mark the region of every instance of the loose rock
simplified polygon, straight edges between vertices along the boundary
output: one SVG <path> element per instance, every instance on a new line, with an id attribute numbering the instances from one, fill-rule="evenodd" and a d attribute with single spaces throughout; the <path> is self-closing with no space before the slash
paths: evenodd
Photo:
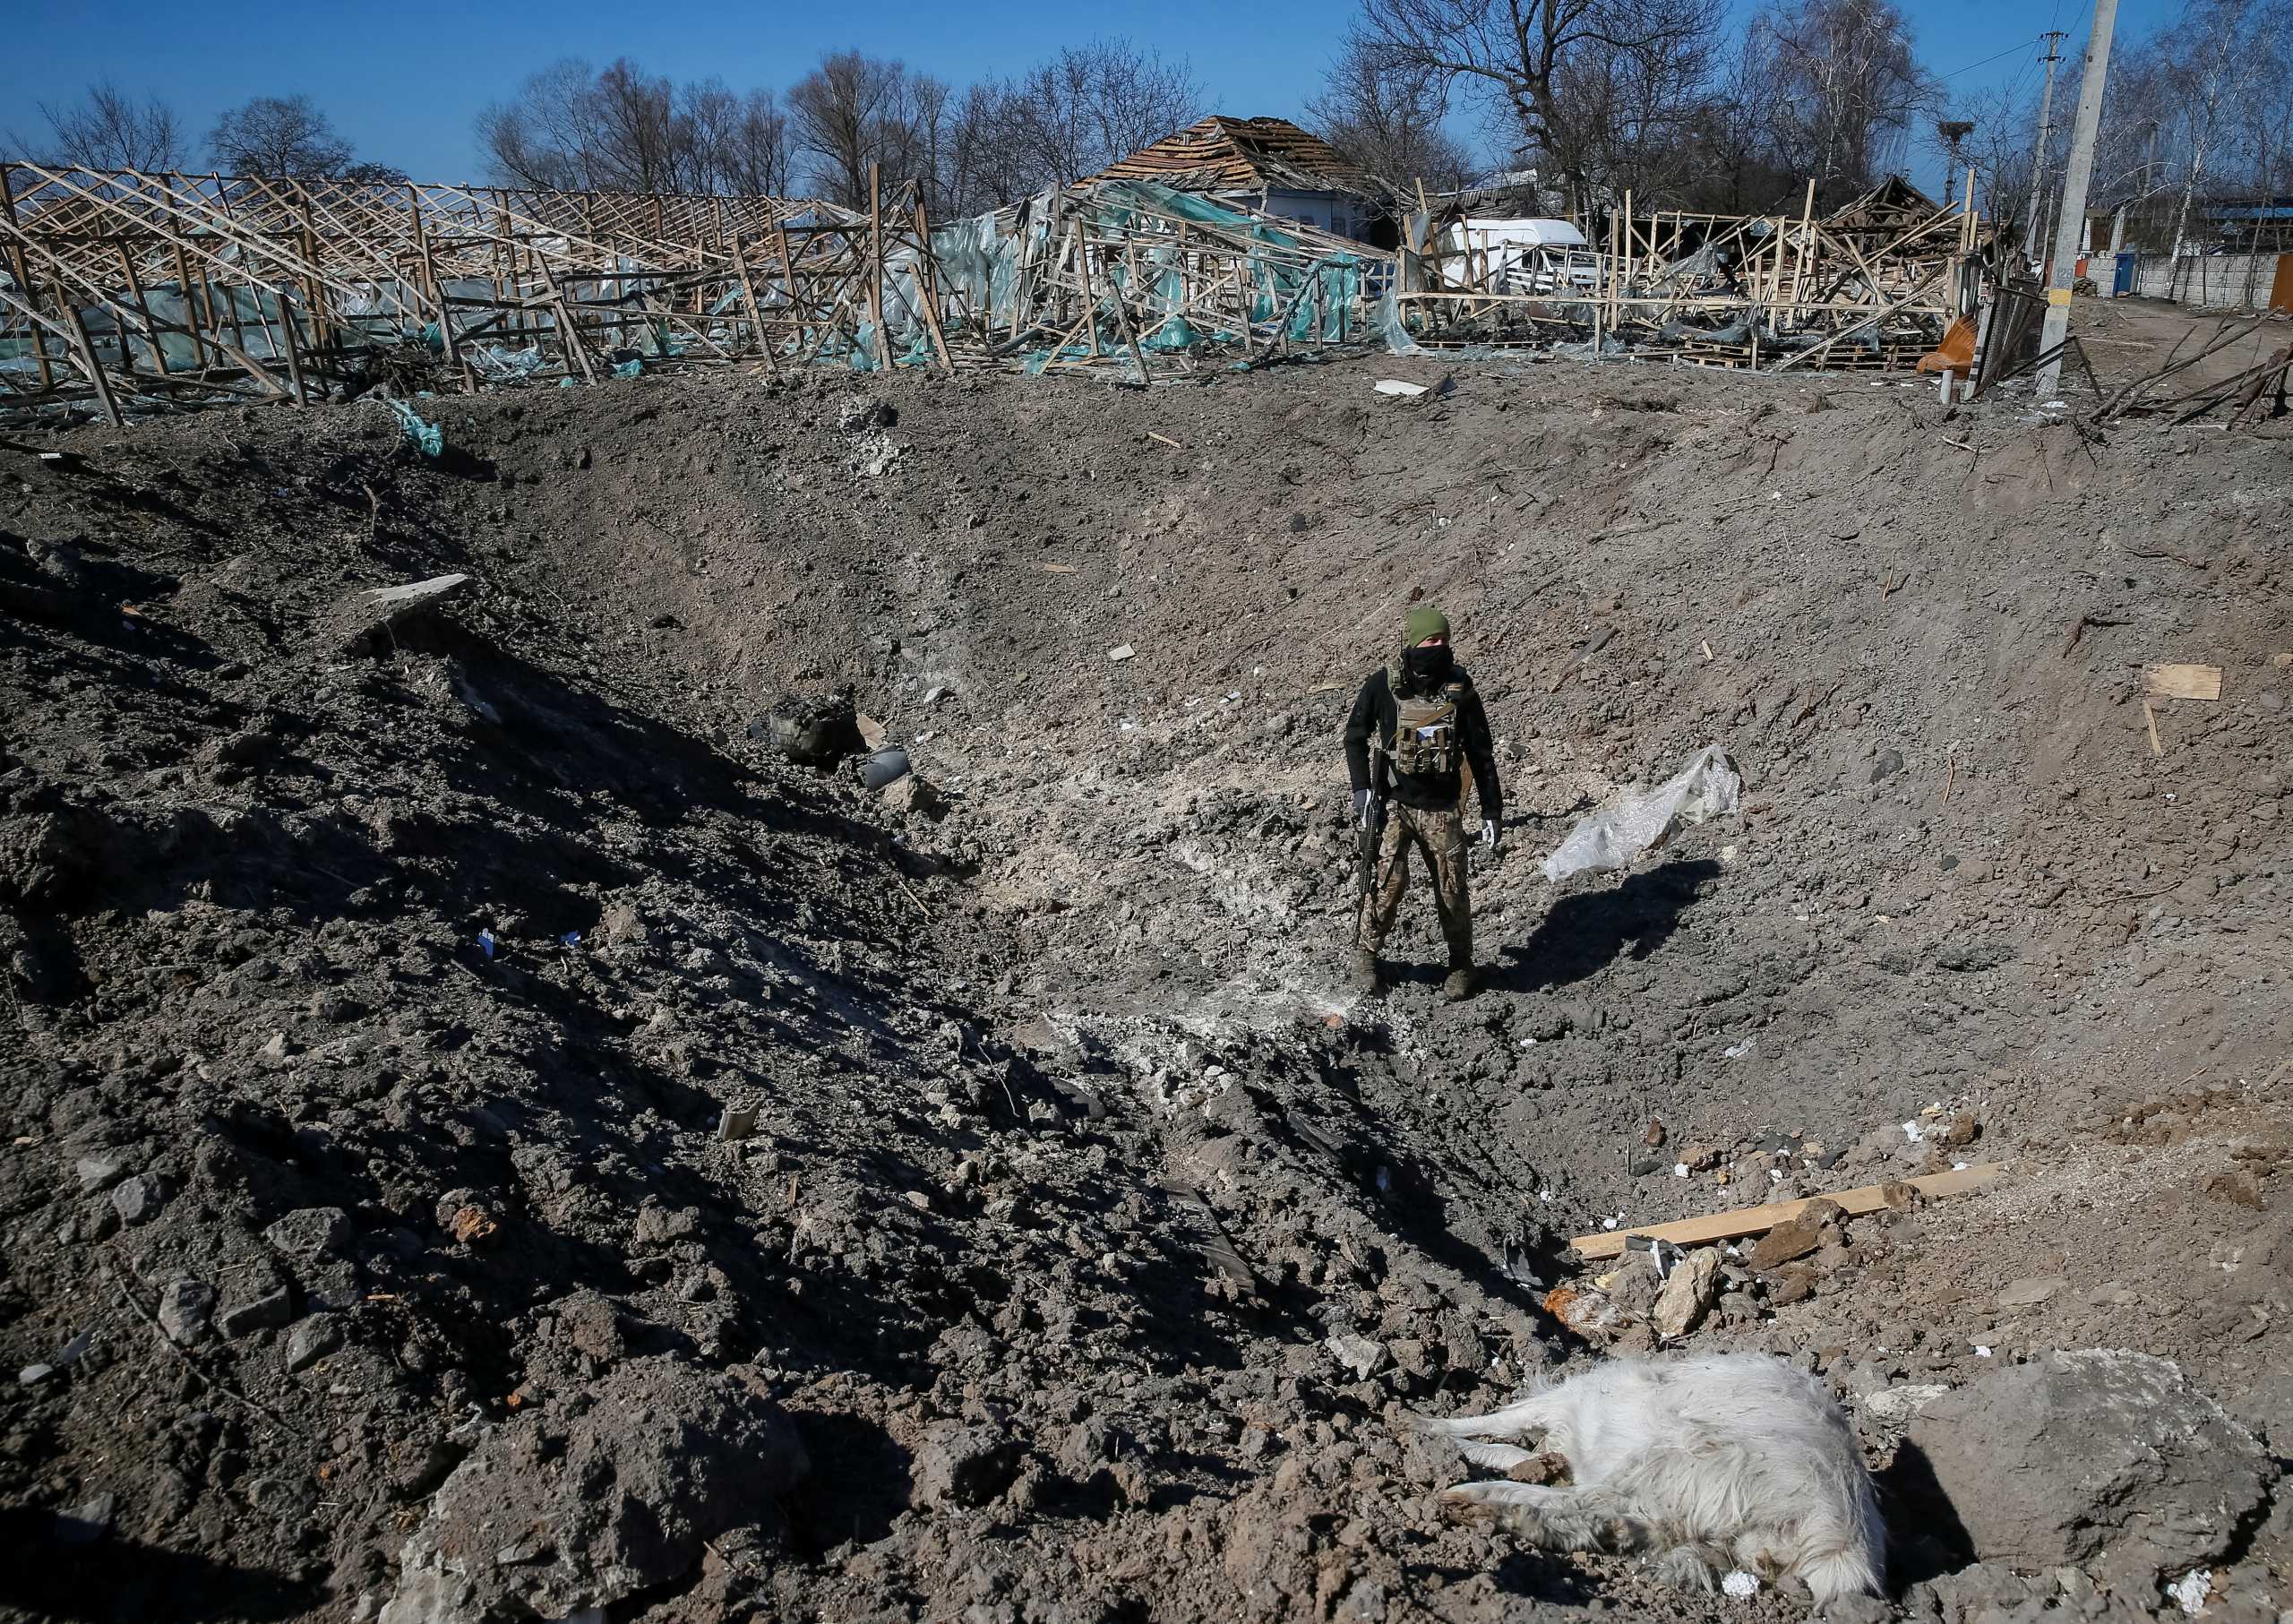
<path id="1" fill-rule="evenodd" d="M 156 1316 L 163 1331 L 178 1345 L 187 1345 L 198 1340 L 209 1328 L 217 1295 L 210 1285 L 187 1276 L 177 1276 L 161 1289 Z"/>
<path id="2" fill-rule="evenodd" d="M 1707 1247 L 1691 1253 L 1671 1270 L 1656 1299 L 1651 1313 L 1651 1321 L 1660 1336 L 1675 1338 L 1691 1333 L 1701 1322 L 1719 1293 L 1722 1260 L 1719 1249 Z"/>
<path id="3" fill-rule="evenodd" d="M 332 1316 L 321 1315 L 308 1318 L 296 1324 L 288 1337 L 285 1357 L 286 1368 L 290 1373 L 300 1372 L 341 1346 L 342 1332 Z"/>
<path id="4" fill-rule="evenodd" d="M 2263 1505 L 2277 1469 L 2254 1435 L 2190 1384 L 2171 1361 L 2123 1350 L 2088 1349 L 2047 1355 L 2028 1364 L 2005 1369 L 1926 1405 L 1909 1430 L 1982 1560 L 2032 1569 L 2087 1563 L 2107 1548 L 2113 1570 L 2149 1579 L 2162 1570 L 2179 1574 L 2226 1553 L 2237 1530 Z"/>
<path id="5" fill-rule="evenodd" d="M 155 1175 L 146 1173 L 126 1179 L 112 1190 L 112 1203 L 121 1221 L 130 1226 L 140 1225 L 154 1218 L 165 1205 L 167 1198 L 163 1182 Z"/>
<path id="6" fill-rule="evenodd" d="M 1767 1272 L 1816 1251 L 1825 1239 L 1823 1226 L 1805 1213 L 1774 1226 L 1755 1244 L 1747 1255 L 1747 1263 L 1756 1271 Z"/>

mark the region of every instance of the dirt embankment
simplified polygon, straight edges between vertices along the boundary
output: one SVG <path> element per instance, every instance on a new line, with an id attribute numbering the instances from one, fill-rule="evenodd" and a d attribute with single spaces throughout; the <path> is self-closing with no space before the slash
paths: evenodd
<path id="1" fill-rule="evenodd" d="M 441 405 L 449 460 L 410 460 L 382 412 L 230 414 L 71 443 L 77 468 L 7 456 L 5 683 L 6 1213 L 4 1516 L 56 1561 L 0 1583 L 28 1614 L 91 1585 L 122 1614 L 453 1618 L 611 1599 L 619 1614 L 870 1618 L 1502 1617 L 1534 1600 L 1658 1606 L 1629 1563 L 1533 1559 L 1437 1517 L 1425 1491 L 1456 1471 L 1394 1433 L 1395 1406 L 1492 1403 L 1535 1370 L 1655 1340 L 1631 1276 L 1575 1331 L 1546 1311 L 1558 1237 L 1979 1159 L 2012 1164 L 1989 1194 L 1849 1226 L 1773 1270 L 1737 1259 L 1696 1345 L 1762 1347 L 1824 1369 L 1859 1405 L 1876 1465 L 1901 1467 L 1899 1394 L 2092 1343 L 2166 1354 L 2282 1455 L 2293 1403 L 2282 1327 L 2288 751 L 2284 443 L 2127 428 L 2107 441 L 1832 379 L 1785 384 L 1550 367 L 1459 370 L 1452 392 L 1404 405 L 1370 391 L 1390 361 L 1140 392 L 992 382 L 778 389 L 724 378 Z M 1338 976 L 1352 881 L 1336 734 L 1353 691 L 1419 595 L 1447 606 L 1502 740 L 1509 851 L 1474 874 L 1487 992 L 1454 1010 L 1436 1000 L 1430 908 L 1411 902 L 1395 991 L 1363 1005 Z M 1533 864 L 1584 806 L 1718 740 L 1745 770 L 1746 812 L 1621 876 L 1545 885 Z M 949 809 L 899 818 L 849 781 L 772 761 L 746 727 L 780 693 L 843 687 L 907 746 Z M 1895 1525 L 1911 1606 L 1953 1617 L 2034 1600 L 1938 1535 L 1898 1469 Z M 370 647 L 339 637 L 343 593 L 450 571 L 475 578 L 461 599 Z M 2282 1516 L 2239 1525 L 2219 1606 L 2268 1591 Z M 2221 666 L 2220 701 L 2156 701 L 2153 750 L 2141 671 L 2166 659 Z M 2109 1606 L 2172 1604 L 2104 1572 Z"/>

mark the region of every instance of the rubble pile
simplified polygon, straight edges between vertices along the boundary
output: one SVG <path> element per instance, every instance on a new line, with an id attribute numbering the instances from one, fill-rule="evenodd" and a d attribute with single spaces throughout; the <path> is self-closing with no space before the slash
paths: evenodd
<path id="1" fill-rule="evenodd" d="M 0 450 L 0 1518 L 27 1560 L 0 1591 L 11 1616 L 769 1619 L 1497 1620 L 1538 1607 L 1700 1619 L 1796 1616 L 1760 1575 L 1683 1596 L 1631 1560 L 1545 1557 L 1441 1515 L 1437 1492 L 1472 1470 L 1408 1427 L 1625 1351 L 1752 1351 L 1815 1371 L 1841 1396 L 1886 1491 L 1894 1588 L 1864 1616 L 2272 1619 L 2286 1603 L 2285 839 L 2281 449 L 2132 427 L 2098 458 L 2064 429 L 1984 422 L 1975 477 L 1901 404 L 1814 382 L 1769 398 L 1491 367 L 1394 417 L 1366 372 L 1335 364 L 1175 392 L 660 379 L 439 408 L 459 461 L 424 458 L 380 415 L 254 409 L 66 440 L 69 461 Z M 1418 589 L 1447 607 L 1496 725 L 1515 821 L 1473 873 L 1485 989 L 1446 1005 L 1430 907 L 1411 898 L 1382 1000 L 1343 990 L 1353 872 L 1336 734 L 1353 691 Z M 1571 824 L 1721 740 L 1741 796 L 1618 872 L 1536 873 Z M 2146 664 L 2203 657 L 2224 671 L 2219 701 L 2143 698 Z M 1619 1235 L 1716 1217 L 1727 1235 L 1642 1250 Z M 1985 1182 L 1927 1199 L 1911 1183 L 1980 1169 Z"/>

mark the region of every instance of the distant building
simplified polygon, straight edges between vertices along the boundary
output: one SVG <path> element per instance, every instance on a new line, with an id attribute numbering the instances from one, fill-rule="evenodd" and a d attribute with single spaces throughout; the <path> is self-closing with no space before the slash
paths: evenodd
<path id="1" fill-rule="evenodd" d="M 1342 158 L 1328 143 L 1287 120 L 1275 117 L 1236 118 L 1214 115 L 1120 159 L 1093 179 L 1144 180 L 1309 224 L 1339 236 L 1383 246 L 1392 246 L 1396 229 L 1380 207 L 1378 188 L 1366 173 Z"/>

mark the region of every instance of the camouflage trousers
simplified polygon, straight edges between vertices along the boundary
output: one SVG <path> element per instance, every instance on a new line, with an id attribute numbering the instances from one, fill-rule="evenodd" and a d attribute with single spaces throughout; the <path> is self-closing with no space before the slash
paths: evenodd
<path id="1" fill-rule="evenodd" d="M 1465 825 L 1456 806 L 1428 811 L 1391 804 L 1380 846 L 1375 887 L 1361 907 L 1355 945 L 1365 950 L 1377 953 L 1393 926 L 1408 882 L 1409 856 L 1413 846 L 1421 852 L 1433 879 L 1437 915 L 1452 967 L 1470 966 L 1473 957 Z"/>

